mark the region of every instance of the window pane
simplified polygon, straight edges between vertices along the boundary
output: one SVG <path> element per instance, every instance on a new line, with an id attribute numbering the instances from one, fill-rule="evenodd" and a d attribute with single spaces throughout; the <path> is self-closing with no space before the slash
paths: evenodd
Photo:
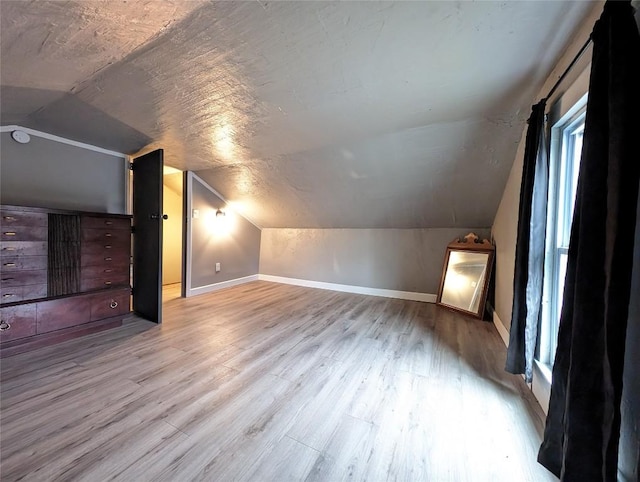
<path id="1" fill-rule="evenodd" d="M 561 311 L 568 257 L 568 253 L 580 162 L 583 144 L 583 137 L 585 114 L 585 106 L 578 110 L 574 109 L 572 114 L 558 123 L 552 128 L 549 194 L 545 270 L 541 335 L 539 356 L 541 361 L 550 366 L 554 360 L 557 342 L 557 336 Z"/>
<path id="2" fill-rule="evenodd" d="M 554 314 L 554 322 L 552 326 L 550 354 L 550 360 L 554 360 L 557 343 L 557 337 L 559 322 L 563 299 L 565 280 L 568 256 L 567 251 L 563 250 L 558 253 L 558 263 L 557 276 L 555 281 L 556 289 L 556 294 Z"/>
<path id="3" fill-rule="evenodd" d="M 565 241 L 566 241 L 565 246 L 568 247 L 570 233 L 577 190 L 578 177 L 583 140 L 583 135 L 584 121 L 580 124 L 578 132 L 573 132 L 571 145 L 572 149 L 571 156 L 571 167 L 569 185 L 571 187 L 566 200 L 567 204 L 567 214 L 565 229 L 566 234 Z"/>

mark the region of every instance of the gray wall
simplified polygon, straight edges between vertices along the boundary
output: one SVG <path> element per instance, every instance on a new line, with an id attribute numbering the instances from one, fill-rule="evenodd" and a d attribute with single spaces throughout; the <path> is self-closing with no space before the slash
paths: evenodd
<path id="1" fill-rule="evenodd" d="M 32 135 L 29 144 L 19 144 L 12 139 L 9 132 L 2 132 L 0 136 L 0 201 L 4 204 L 9 204 L 115 213 L 126 213 L 125 193 L 126 177 L 124 158 L 97 152 Z"/>
<path id="2" fill-rule="evenodd" d="M 467 228 L 446 228 L 442 229 L 263 229 L 260 256 L 260 273 L 270 275 L 373 288 L 437 294 L 439 286 L 446 247 L 453 239 L 473 231 L 480 236 L 487 237 L 489 229 Z"/>
<path id="3" fill-rule="evenodd" d="M 194 176 L 192 186 L 192 209 L 199 210 L 199 217 L 195 219 L 191 216 L 191 285 L 192 289 L 230 280 L 258 274 L 261 232 L 258 228 L 242 217 L 227 208 L 224 221 L 229 225 L 228 232 L 216 229 L 216 223 L 215 210 L 226 207 L 224 201 L 217 196 Z M 221 271 L 216 274 L 215 269 L 215 262 L 221 263 Z"/>

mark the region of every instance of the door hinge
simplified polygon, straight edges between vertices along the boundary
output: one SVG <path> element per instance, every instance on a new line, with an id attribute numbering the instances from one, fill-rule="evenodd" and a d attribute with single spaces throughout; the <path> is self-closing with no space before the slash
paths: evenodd
<path id="1" fill-rule="evenodd" d="M 134 164 L 131 162 L 129 162 L 129 170 L 133 171 L 134 169 Z"/>
<path id="2" fill-rule="evenodd" d="M 131 226 L 131 233 L 134 234 L 135 232 L 135 226 Z"/>

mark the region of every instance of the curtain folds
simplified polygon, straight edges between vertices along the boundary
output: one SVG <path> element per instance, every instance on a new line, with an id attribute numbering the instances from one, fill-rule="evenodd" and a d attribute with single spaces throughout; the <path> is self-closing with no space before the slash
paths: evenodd
<path id="1" fill-rule="evenodd" d="M 608 0 L 593 32 L 593 54 L 582 155 L 569 250 L 563 302 L 549 408 L 544 438 L 538 457 L 539 462 L 564 481 L 616 481 L 617 463 L 620 426 L 620 407 L 627 321 L 632 270 L 637 199 L 640 174 L 640 81 L 639 68 L 640 37 L 630 2 Z"/>
<path id="2" fill-rule="evenodd" d="M 548 176 L 548 157 L 546 153 L 546 143 L 544 134 L 545 100 L 532 107 L 532 111 L 526 136 L 520 199 L 515 260 L 514 283 L 514 290 L 509 344 L 505 370 L 515 374 L 524 374 L 527 382 L 531 382 L 533 363 L 537 338 L 541 303 L 544 268 L 544 261 Z"/>

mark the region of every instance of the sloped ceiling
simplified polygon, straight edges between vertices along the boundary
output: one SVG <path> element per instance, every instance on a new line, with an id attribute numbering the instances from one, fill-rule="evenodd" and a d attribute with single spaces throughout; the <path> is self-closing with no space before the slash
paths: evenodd
<path id="1" fill-rule="evenodd" d="M 526 2 L 308 2 L 96 1 L 1 1 L 1 124 L 17 124 L 129 154 L 163 147 L 166 165 L 194 171 L 261 227 L 462 227 L 491 225 L 535 94 L 580 23 L 596 5 L 591 2 L 540 1 Z"/>

